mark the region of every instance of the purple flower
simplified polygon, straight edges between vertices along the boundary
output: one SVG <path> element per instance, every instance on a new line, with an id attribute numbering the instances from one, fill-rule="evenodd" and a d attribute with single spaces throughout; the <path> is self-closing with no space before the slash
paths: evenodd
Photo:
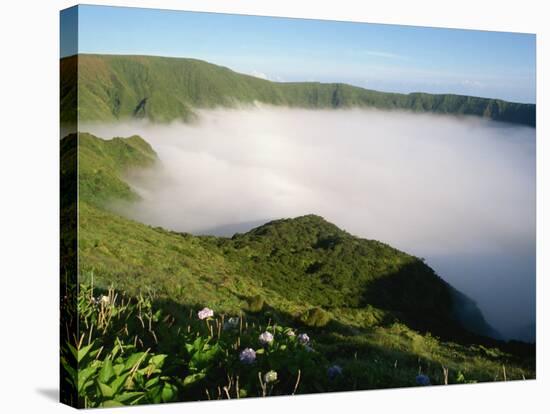
<path id="1" fill-rule="evenodd" d="M 272 342 L 274 338 L 272 334 L 270 332 L 266 331 L 267 332 L 263 332 L 259 337 L 259 340 L 261 344 L 265 345 L 270 343 Z"/>
<path id="2" fill-rule="evenodd" d="M 298 335 L 298 339 L 300 343 L 304 344 L 304 345 L 309 343 L 310 339 L 308 335 L 305 333 L 303 333 Z"/>
<path id="3" fill-rule="evenodd" d="M 249 348 L 244 348 L 246 349 L 242 350 L 239 356 L 240 361 L 245 364 L 251 364 L 255 361 L 256 357 L 256 353 L 253 349 Z"/>
<path id="4" fill-rule="evenodd" d="M 425 375 L 421 374 L 420 374 L 416 376 L 416 384 L 422 386 L 426 386 L 431 385 L 429 377 Z"/>
<path id="5" fill-rule="evenodd" d="M 214 313 L 215 312 L 211 309 L 207 307 L 204 308 L 198 312 L 198 318 L 202 320 L 207 319 L 205 318 L 213 317 Z"/>
<path id="6" fill-rule="evenodd" d="M 342 374 L 343 370 L 342 369 L 339 365 L 334 365 L 330 367 L 329 367 L 327 372 L 328 374 L 329 379 L 331 380 L 335 379 L 338 376 Z"/>

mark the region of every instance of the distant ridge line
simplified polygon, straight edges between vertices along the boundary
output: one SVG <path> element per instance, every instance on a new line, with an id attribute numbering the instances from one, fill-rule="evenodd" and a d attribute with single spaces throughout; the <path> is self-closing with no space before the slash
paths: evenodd
<path id="1" fill-rule="evenodd" d="M 478 116 L 492 120 L 536 127 L 536 104 L 530 104 L 455 94 L 432 94 L 420 92 L 404 93 L 382 92 L 342 83 L 300 82 L 275 82 L 236 72 L 228 68 L 193 58 L 138 55 L 80 54 L 61 58 L 61 122 L 74 122 L 74 115 L 62 103 L 71 101 L 65 97 L 78 96 L 78 116 L 80 121 L 114 122 L 134 118 L 144 118 L 153 122 L 190 121 L 197 117 L 195 110 L 200 108 L 233 107 L 237 104 L 250 104 L 257 102 L 273 105 L 316 109 L 347 108 L 351 107 L 407 110 L 415 112 Z M 78 83 L 68 84 L 63 74 L 74 69 L 75 63 L 78 67 Z"/>

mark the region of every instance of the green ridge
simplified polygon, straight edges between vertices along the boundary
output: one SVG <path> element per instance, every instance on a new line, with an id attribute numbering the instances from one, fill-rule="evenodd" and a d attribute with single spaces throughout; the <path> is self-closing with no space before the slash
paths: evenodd
<path id="1" fill-rule="evenodd" d="M 337 108 L 366 107 L 461 115 L 473 115 L 501 121 L 532 126 L 536 124 L 536 105 L 515 103 L 500 100 L 449 94 L 436 95 L 423 93 L 402 94 L 381 92 L 339 83 L 298 82 L 294 83 L 273 82 L 235 72 L 225 67 L 194 59 L 127 55 L 81 55 L 63 58 L 61 62 L 62 81 L 61 88 L 61 122 L 74 122 L 74 112 L 77 83 L 73 81 L 74 66 L 78 60 L 78 115 L 81 122 L 93 121 L 108 122 L 134 118 L 145 118 L 155 122 L 169 122 L 175 120 L 189 121 L 195 118 L 197 108 L 232 107 L 238 104 L 251 104 L 255 102 L 304 108 Z"/>
<path id="2" fill-rule="evenodd" d="M 139 197 L 122 178 L 123 174 L 136 168 L 152 166 L 157 160 L 157 155 L 148 143 L 138 136 L 133 136 L 125 139 L 117 138 L 107 141 L 98 138 L 90 134 L 83 133 L 69 135 L 66 139 L 73 140 L 78 139 L 78 181 L 79 201 L 84 200 L 96 205 L 103 203 L 110 199 L 116 199 L 130 201 L 135 200 Z"/>

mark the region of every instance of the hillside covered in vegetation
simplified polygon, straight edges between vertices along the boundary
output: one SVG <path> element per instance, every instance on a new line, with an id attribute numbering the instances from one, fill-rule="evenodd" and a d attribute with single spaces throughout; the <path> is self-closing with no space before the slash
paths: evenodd
<path id="1" fill-rule="evenodd" d="M 196 116 L 196 110 L 201 108 L 232 107 L 237 105 L 258 103 L 305 108 L 348 108 L 353 107 L 406 110 L 433 113 L 480 116 L 494 120 L 532 126 L 536 125 L 536 106 L 532 104 L 513 103 L 500 100 L 458 95 L 417 93 L 404 94 L 380 92 L 340 83 L 298 82 L 274 82 L 235 72 L 225 67 L 194 59 L 145 56 L 82 54 L 61 59 L 61 86 L 61 122 L 74 123 L 76 117 L 74 112 L 77 105 L 79 121 L 110 122 L 135 118 L 143 118 L 156 122 L 167 122 L 175 120 L 190 121 Z"/>
<path id="2" fill-rule="evenodd" d="M 273 221 L 248 232 L 228 238 L 192 235 L 144 225 L 109 210 L 111 201 L 132 202 L 140 197 L 125 181 L 125 174 L 135 168 L 148 168 L 159 162 L 152 147 L 139 136 L 106 140 L 84 133 L 63 138 L 61 158 L 78 156 L 78 241 L 80 290 L 77 297 L 80 332 L 65 349 L 62 361 L 79 405 L 89 407 L 156 402 L 241 397 L 438 384 L 535 378 L 534 346 L 513 342 L 503 342 L 484 336 L 494 334 L 473 302 L 452 288 L 422 260 L 377 241 L 358 238 L 315 215 Z"/>

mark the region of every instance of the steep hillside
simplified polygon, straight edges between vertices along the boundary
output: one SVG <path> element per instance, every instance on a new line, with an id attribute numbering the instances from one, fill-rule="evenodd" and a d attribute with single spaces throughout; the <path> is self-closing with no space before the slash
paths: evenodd
<path id="1" fill-rule="evenodd" d="M 254 275 L 263 285 L 297 303 L 305 303 L 331 310 L 338 314 L 347 312 L 344 308 L 360 309 L 371 306 L 398 314 L 416 326 L 431 330 L 441 330 L 440 320 L 449 323 L 451 313 L 452 301 L 446 285 L 427 265 L 417 258 L 406 254 L 378 241 L 361 239 L 353 236 L 318 216 L 311 215 L 291 219 L 277 220 L 255 229 L 243 235 L 235 235 L 230 242 L 222 243 L 229 258 L 246 256 L 249 260 L 239 260 L 241 271 Z"/>
<path id="2" fill-rule="evenodd" d="M 78 322 L 65 320 L 62 331 L 81 329 L 75 336 L 62 336 L 62 366 L 68 395 L 82 407 L 109 406 L 267 395 L 259 378 L 270 370 L 277 372 L 278 380 L 270 390 L 274 395 L 421 385 L 427 379 L 432 384 L 535 378 L 534 346 L 498 341 L 478 335 L 489 329 L 477 307 L 438 277 L 424 261 L 376 241 L 357 238 L 315 215 L 273 221 L 245 233 L 226 238 L 178 233 L 136 222 L 107 210 L 108 202 L 121 199 L 129 201 L 138 197 L 123 179 L 132 168 L 146 168 L 157 162 L 153 149 L 140 137 L 105 140 L 86 134 L 69 135 L 61 141 L 62 158 L 73 166 L 76 153 L 79 161 L 78 254 L 79 290 L 62 285 L 64 315 L 73 315 L 78 308 Z M 243 364 L 239 353 L 246 347 L 256 348 L 255 364 Z M 207 305 L 215 314 L 205 321 L 197 317 L 197 311 Z M 273 334 L 274 345 L 258 344 L 259 336 L 267 331 Z M 66 202 L 61 206 L 74 214 L 74 203 Z M 62 175 L 74 175 L 73 167 L 62 170 Z M 468 307 L 463 320 L 457 315 Z M 428 376 L 417 378 L 419 371 Z"/>
<path id="3" fill-rule="evenodd" d="M 230 69 L 195 59 L 143 56 L 91 55 L 83 54 L 62 59 L 61 120 L 69 122 L 74 121 L 74 104 L 76 84 L 73 80 L 74 66 L 78 59 L 78 104 L 80 121 L 96 121 L 109 122 L 132 118 L 144 118 L 157 122 L 166 122 L 174 120 L 188 121 L 194 118 L 196 109 L 259 102 L 267 104 L 306 108 L 333 108 L 366 107 L 408 110 L 423 112 L 474 115 L 507 122 L 535 126 L 535 105 L 512 103 L 499 100 L 447 94 L 439 95 L 420 93 L 403 94 L 379 92 L 339 83 L 328 84 L 315 82 L 289 83 L 273 82 L 234 72 Z"/>
<path id="4" fill-rule="evenodd" d="M 488 324 L 476 303 L 470 298 L 461 292 L 449 285 L 448 288 L 452 298 L 452 318 L 464 326 L 473 333 L 480 335 L 489 336 L 497 339 L 501 338 L 501 334 Z"/>

